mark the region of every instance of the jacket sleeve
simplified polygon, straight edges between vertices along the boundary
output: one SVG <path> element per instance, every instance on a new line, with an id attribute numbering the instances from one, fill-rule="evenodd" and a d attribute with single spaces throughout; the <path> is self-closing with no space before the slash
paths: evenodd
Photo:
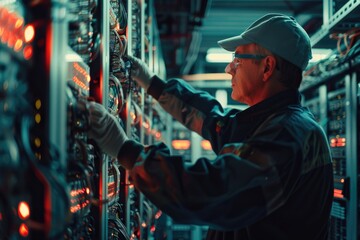
<path id="1" fill-rule="evenodd" d="M 287 197 L 283 190 L 282 177 L 279 168 L 289 168 L 295 171 L 287 171 L 294 178 L 299 175 L 297 168 L 293 168 L 293 164 L 298 156 L 296 148 L 287 141 L 268 141 L 256 140 L 243 143 L 227 144 L 213 161 L 203 158 L 198 159 L 194 165 L 185 166 L 181 156 L 171 156 L 167 147 L 162 143 L 153 145 L 146 149 L 140 148 L 138 144 L 130 140 L 123 147 L 124 151 L 134 153 L 133 149 L 137 149 L 135 161 L 129 171 L 131 181 L 146 197 L 176 221 L 180 223 L 207 225 L 215 229 L 224 230 L 238 229 L 263 218 L 283 204 Z M 120 163 L 133 160 L 129 159 L 120 160 Z M 118 154 L 126 159 L 125 154 Z"/>
<path id="2" fill-rule="evenodd" d="M 220 142 L 227 142 L 223 139 L 216 139 L 220 136 L 216 134 L 217 126 L 217 119 L 222 119 L 222 123 L 236 114 L 240 110 L 232 109 L 223 109 L 220 103 L 212 96 L 208 92 L 195 90 L 192 86 L 180 79 L 171 79 L 166 82 L 160 79 L 155 76 L 152 80 L 152 82 L 147 92 L 154 97 L 158 101 L 162 108 L 174 117 L 178 121 L 189 129 L 197 133 L 204 138 L 211 141 L 215 152 L 218 148 L 213 145 L 223 146 Z"/>

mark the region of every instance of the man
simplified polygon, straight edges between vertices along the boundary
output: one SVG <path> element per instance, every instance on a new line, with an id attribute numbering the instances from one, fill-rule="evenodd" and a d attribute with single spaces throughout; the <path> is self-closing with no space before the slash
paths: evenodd
<path id="1" fill-rule="evenodd" d="M 300 105 L 300 96 L 298 89 L 302 79 L 302 72 L 306 67 L 311 56 L 311 47 L 308 35 L 293 18 L 279 14 L 268 14 L 256 21 L 242 34 L 219 42 L 224 49 L 234 52 L 234 59 L 226 68 L 226 72 L 232 75 L 232 98 L 237 101 L 247 103 L 250 107 L 243 111 L 232 109 L 223 109 L 218 101 L 206 93 L 197 91 L 180 79 L 162 80 L 148 70 L 145 64 L 138 59 L 130 57 L 134 64 L 133 78 L 157 100 L 165 110 L 187 127 L 211 142 L 213 149 L 218 155 L 213 161 L 200 157 L 192 167 L 185 167 L 181 156 L 171 156 L 167 147 L 161 143 L 145 147 L 139 143 L 128 139 L 119 125 L 101 105 L 94 103 L 90 104 L 90 120 L 93 127 L 89 134 L 106 153 L 118 158 L 119 163 L 129 171 L 131 180 L 134 184 L 145 196 L 177 222 L 210 226 L 207 239 L 287 239 L 327 239 L 333 192 L 333 182 L 332 167 L 328 144 L 325 135 L 308 110 Z"/>

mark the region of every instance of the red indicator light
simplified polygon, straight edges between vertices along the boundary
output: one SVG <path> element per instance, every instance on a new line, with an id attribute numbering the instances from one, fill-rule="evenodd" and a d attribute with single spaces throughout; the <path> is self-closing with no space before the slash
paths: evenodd
<path id="1" fill-rule="evenodd" d="M 24 58 L 27 60 L 28 60 L 32 57 L 33 53 L 33 51 L 32 46 L 26 46 L 23 51 Z"/>
<path id="2" fill-rule="evenodd" d="M 23 237 L 27 237 L 29 234 L 29 229 L 27 225 L 23 223 L 22 223 L 19 228 L 19 234 Z"/>
<path id="3" fill-rule="evenodd" d="M 161 137 L 161 133 L 160 132 L 156 132 L 155 134 L 155 138 L 158 139 L 162 138 Z"/>
<path id="4" fill-rule="evenodd" d="M 159 210 L 155 215 L 155 219 L 159 219 L 161 217 L 162 213 L 163 212 Z"/>
<path id="5" fill-rule="evenodd" d="M 331 138 L 330 141 L 330 146 L 333 147 L 345 147 L 346 145 L 346 138 L 336 136 L 338 137 L 334 138 Z"/>
<path id="6" fill-rule="evenodd" d="M 334 189 L 334 197 L 339 198 L 344 198 L 344 195 L 342 194 L 342 190 L 338 189 Z"/>

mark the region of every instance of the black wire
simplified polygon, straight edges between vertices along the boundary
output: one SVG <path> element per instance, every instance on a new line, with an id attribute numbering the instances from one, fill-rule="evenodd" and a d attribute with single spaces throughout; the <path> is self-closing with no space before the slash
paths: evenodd
<path id="1" fill-rule="evenodd" d="M 127 12 L 122 2 L 120 4 L 120 12 L 119 21 L 121 29 L 126 30 L 128 24 L 127 19 L 128 19 Z"/>

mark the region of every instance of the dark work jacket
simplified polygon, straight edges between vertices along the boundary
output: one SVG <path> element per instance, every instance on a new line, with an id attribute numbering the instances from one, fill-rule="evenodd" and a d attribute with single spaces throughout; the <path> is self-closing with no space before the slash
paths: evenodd
<path id="1" fill-rule="evenodd" d="M 333 175 L 329 147 L 325 134 L 308 110 L 300 105 L 300 95 L 298 91 L 284 91 L 242 111 L 235 109 L 223 109 L 217 100 L 207 93 L 197 91 L 182 80 L 172 79 L 165 82 L 155 76 L 148 91 L 160 104 L 164 109 L 185 126 L 210 141 L 214 151 L 217 155 L 216 159 L 199 158 L 192 166 L 185 166 L 181 156 L 172 156 L 167 146 L 161 142 L 145 148 L 140 144 L 131 140 L 125 143 L 118 154 L 120 163 L 135 164 L 129 172 L 131 180 L 134 184 L 146 197 L 178 223 L 204 225 L 209 226 L 207 240 L 223 239 L 228 240 L 259 239 L 294 240 L 327 239 L 330 213 L 333 196 Z"/>

